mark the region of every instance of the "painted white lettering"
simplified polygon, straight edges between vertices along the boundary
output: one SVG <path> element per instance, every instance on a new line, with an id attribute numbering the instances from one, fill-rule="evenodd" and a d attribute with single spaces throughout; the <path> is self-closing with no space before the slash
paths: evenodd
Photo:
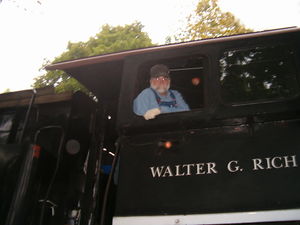
<path id="1" fill-rule="evenodd" d="M 272 157 L 271 163 L 272 167 L 278 169 L 283 167 L 283 164 L 281 160 L 282 160 L 282 157 L 274 157 L 273 159 Z M 277 164 L 276 162 L 277 159 Z"/>
<path id="2" fill-rule="evenodd" d="M 254 164 L 254 169 L 252 170 L 264 169 L 262 165 L 261 167 L 262 160 L 258 158 L 254 159 L 252 159 Z"/>
<path id="3" fill-rule="evenodd" d="M 296 159 L 296 155 L 292 155 L 294 156 L 286 156 L 282 157 L 278 156 L 274 157 L 269 157 L 262 159 L 259 158 L 253 159 L 253 166 L 254 166 L 253 170 L 275 169 L 294 167 L 298 167 L 298 165 Z"/>
<path id="4" fill-rule="evenodd" d="M 267 163 L 267 168 L 265 169 L 272 169 L 271 165 L 270 158 L 265 158 Z"/>
<path id="5" fill-rule="evenodd" d="M 163 177 L 169 176 L 169 177 L 173 176 L 173 174 L 170 168 L 170 166 L 167 166 L 163 175 Z"/>
<path id="6" fill-rule="evenodd" d="M 207 168 L 208 166 L 207 170 L 207 174 L 211 174 L 213 172 L 214 173 L 218 173 L 216 169 L 215 170 L 216 165 L 217 164 L 213 162 L 209 162 L 208 164 L 207 162 Z"/>
<path id="7" fill-rule="evenodd" d="M 182 165 L 178 165 L 174 166 L 176 167 L 176 172 L 175 176 L 183 176 L 186 174 L 184 172 L 180 173 L 180 166 Z"/>
<path id="8" fill-rule="evenodd" d="M 296 160 L 296 155 L 292 155 L 294 156 L 284 156 L 285 164 L 285 168 L 286 168 L 290 167 L 289 163 L 292 163 L 292 167 L 298 167 Z M 291 157 L 290 159 L 288 158 Z"/>
<path id="9" fill-rule="evenodd" d="M 194 164 L 184 164 L 183 167 L 186 167 L 186 174 L 187 176 L 191 175 L 191 167 L 194 167 Z"/>
<path id="10" fill-rule="evenodd" d="M 157 176 L 157 177 L 161 177 L 163 169 L 164 169 L 164 166 L 160 166 L 162 167 L 150 167 L 150 168 L 153 178 Z"/>
<path id="11" fill-rule="evenodd" d="M 196 164 L 197 172 L 196 174 L 198 175 L 205 174 L 205 171 L 203 167 L 204 167 L 204 163 L 198 163 Z"/>
<path id="12" fill-rule="evenodd" d="M 233 172 L 237 172 L 240 168 L 238 165 L 238 161 L 230 161 L 227 166 L 228 171 Z"/>

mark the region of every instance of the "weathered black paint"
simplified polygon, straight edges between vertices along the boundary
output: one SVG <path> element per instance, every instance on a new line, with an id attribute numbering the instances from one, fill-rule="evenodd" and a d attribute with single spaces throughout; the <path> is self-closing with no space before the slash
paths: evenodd
<path id="1" fill-rule="evenodd" d="M 249 46 L 284 43 L 293 43 L 295 49 L 299 49 L 299 34 L 285 34 L 234 41 L 228 41 L 223 43 L 194 46 L 190 48 L 186 47 L 179 50 L 170 50 L 159 54 L 151 53 L 138 57 L 129 57 L 125 64 L 119 108 L 119 124 L 125 137 L 121 148 L 119 183 L 116 216 L 194 214 L 286 209 L 300 208 L 300 196 L 298 192 L 300 185 L 298 178 L 300 174 L 300 147 L 299 143 L 300 133 L 300 101 L 299 94 L 296 98 L 240 103 L 226 103 L 222 98 L 218 81 L 220 74 L 218 61 L 224 51 L 231 49 L 237 49 Z M 186 113 L 163 115 L 152 121 L 146 121 L 132 114 L 131 103 L 134 97 L 133 92 L 139 65 L 149 61 L 158 61 L 170 57 L 183 56 L 201 54 L 206 60 L 207 66 L 205 82 L 205 104 L 203 108 Z M 174 167 L 180 164 L 200 163 L 215 162 L 218 173 L 201 175 L 162 177 L 152 177 L 150 167 L 169 166 Z M 254 170 L 253 159 L 259 158 L 263 159 L 271 157 L 296 156 L 298 167 L 289 168 Z M 227 166 L 230 161 L 238 161 L 243 170 L 233 173 L 227 170 Z M 164 149 L 158 146 L 159 142 L 169 140 L 175 143 L 172 149 Z M 297 51 L 295 60 L 299 60 L 299 51 Z M 300 79 L 298 66 L 298 80 Z"/>
<path id="2" fill-rule="evenodd" d="M 59 63 L 47 68 L 52 69 L 63 69 L 87 86 L 109 110 L 109 115 L 118 115 L 116 124 L 121 148 L 120 152 L 118 190 L 115 216 L 167 215 L 176 214 L 195 214 L 229 212 L 238 212 L 264 210 L 292 209 L 300 207 L 299 182 L 300 147 L 299 143 L 300 131 L 300 99 L 299 95 L 284 99 L 262 99 L 246 102 L 229 102 L 223 97 L 220 82 L 220 60 L 228 50 L 279 44 L 285 43 L 295 50 L 295 61 L 298 83 L 300 79 L 299 73 L 300 49 L 300 30 L 296 28 L 249 34 L 141 49 Z M 175 57 L 187 57 L 193 55 L 202 56 L 204 71 L 203 107 L 189 112 L 160 115 L 154 120 L 146 121 L 132 112 L 132 105 L 140 82 L 138 74 L 141 67 L 147 64 L 154 64 Z M 214 162 L 217 173 L 189 176 L 153 177 L 150 167 L 165 166 L 175 167 L 177 165 Z M 253 159 L 261 159 L 292 156 L 297 160 L 297 166 L 286 168 L 254 169 Z M 238 161 L 243 170 L 231 173 L 227 167 L 230 161 Z M 171 141 L 173 145 L 172 149 L 164 149 L 159 144 L 164 141 Z"/>
<path id="3" fill-rule="evenodd" d="M 296 208 L 300 208 L 300 196 L 298 192 L 300 185 L 299 179 L 300 167 L 274 169 L 254 170 L 252 158 L 260 158 L 295 155 L 300 164 L 300 148 L 299 144 L 300 124 L 299 117 L 294 120 L 259 123 L 251 125 L 243 123 L 239 125 L 229 125 L 186 131 L 133 136 L 127 139 L 124 144 L 121 158 L 117 215 L 123 216 L 134 215 L 153 215 L 234 212 Z M 156 166 L 186 164 L 200 162 L 216 162 L 217 174 L 196 175 L 177 177 L 152 177 L 149 167 Z M 167 149 L 159 148 L 157 143 L 161 140 L 177 141 L 173 149 Z M 239 165 L 243 168 L 243 171 L 233 172 L 228 171 L 227 164 L 234 160 L 239 161 Z"/>

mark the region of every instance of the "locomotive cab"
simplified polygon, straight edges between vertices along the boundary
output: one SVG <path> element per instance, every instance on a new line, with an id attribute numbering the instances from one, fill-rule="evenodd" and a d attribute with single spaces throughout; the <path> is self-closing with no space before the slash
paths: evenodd
<path id="1" fill-rule="evenodd" d="M 281 222 L 288 224 L 298 224 L 300 220 L 300 183 L 297 178 L 300 174 L 300 147 L 299 143 L 300 125 L 300 28 L 283 29 L 238 35 L 125 51 L 62 62 L 47 66 L 47 70 L 63 70 L 87 87 L 96 98 L 91 99 L 86 96 L 81 101 L 66 101 L 72 103 L 65 114 L 65 119 L 56 119 L 45 126 L 63 126 L 62 132 L 45 129 L 40 138 L 28 140 L 38 140 L 41 151 L 48 146 L 54 146 L 47 154 L 55 156 L 52 162 L 49 156 L 38 168 L 33 176 L 34 189 L 27 187 L 31 192 L 27 196 L 37 196 L 32 203 L 39 212 L 27 213 L 27 220 L 34 224 L 61 224 L 75 222 L 79 224 L 122 225 L 213 224 L 271 224 Z M 168 65 L 172 89 L 179 91 L 191 110 L 181 112 L 160 114 L 155 119 L 147 120 L 133 112 L 133 101 L 149 84 L 149 69 L 156 64 Z M 9 111 L 2 123 L 1 140 L 12 140 L 8 133 L 14 126 L 9 125 L 12 117 Z M 58 113 L 64 110 L 50 105 L 45 112 Z M 8 210 L 12 213 L 8 218 L 13 219 L 23 211 Z M 31 110 L 31 116 L 40 118 L 38 111 Z M 41 132 L 43 126 L 27 129 Z"/>

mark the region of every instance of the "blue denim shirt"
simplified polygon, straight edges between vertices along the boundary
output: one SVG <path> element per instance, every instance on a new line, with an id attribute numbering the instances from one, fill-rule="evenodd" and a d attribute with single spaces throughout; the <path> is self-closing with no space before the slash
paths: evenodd
<path id="1" fill-rule="evenodd" d="M 176 106 L 172 107 L 166 106 L 159 106 L 155 94 L 153 93 L 153 89 L 149 88 L 146 88 L 136 97 L 134 101 L 133 108 L 134 113 L 141 116 L 145 114 L 148 110 L 156 108 L 160 109 L 162 113 L 167 113 L 185 111 L 190 111 L 189 107 L 184 100 L 179 92 L 175 90 L 171 90 L 171 91 L 175 97 L 176 101 Z M 156 92 L 159 97 L 161 98 L 161 102 L 169 102 L 174 101 L 174 97 L 173 99 L 170 92 L 170 90 L 166 96 L 162 96 L 158 93 Z"/>

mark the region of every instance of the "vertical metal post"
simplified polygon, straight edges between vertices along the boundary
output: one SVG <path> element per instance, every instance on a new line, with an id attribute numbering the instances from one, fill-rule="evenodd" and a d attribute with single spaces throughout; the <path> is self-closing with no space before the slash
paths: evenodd
<path id="1" fill-rule="evenodd" d="M 29 119 L 29 118 L 31 111 L 33 105 L 35 100 L 36 94 L 37 93 L 35 88 L 34 90 L 33 88 L 33 93 L 28 107 L 25 118 L 23 126 L 21 133 L 20 138 L 18 142 L 21 143 L 22 143 L 24 135 Z"/>

